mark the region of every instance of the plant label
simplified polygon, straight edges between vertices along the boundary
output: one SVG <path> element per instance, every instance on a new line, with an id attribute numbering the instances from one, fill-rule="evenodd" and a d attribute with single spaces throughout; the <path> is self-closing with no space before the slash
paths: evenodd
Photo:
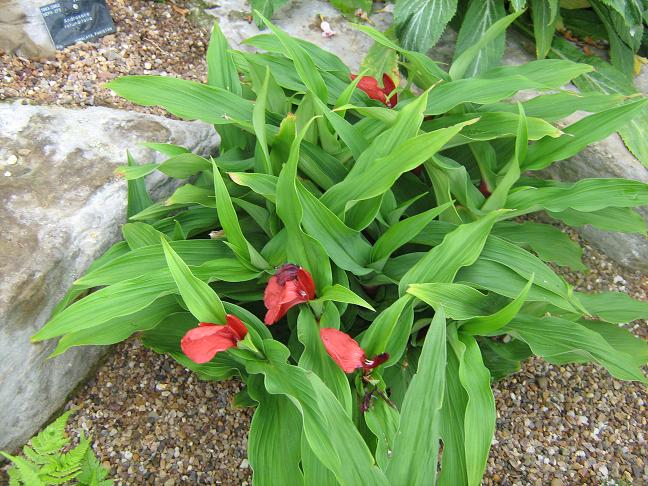
<path id="1" fill-rule="evenodd" d="M 77 42 L 92 40 L 116 31 L 109 9 L 104 0 L 61 0 L 39 7 L 48 30 L 56 49 L 62 49 Z"/>

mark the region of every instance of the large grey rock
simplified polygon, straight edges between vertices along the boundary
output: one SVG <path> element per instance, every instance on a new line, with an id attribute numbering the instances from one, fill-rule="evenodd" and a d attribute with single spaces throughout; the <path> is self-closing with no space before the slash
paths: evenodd
<path id="1" fill-rule="evenodd" d="M 209 154 L 216 150 L 219 140 L 212 127 L 198 122 L 187 123 L 156 116 L 98 107 L 81 110 L 15 104 L 0 104 L 0 276 L 0 411 L 0 449 L 11 449 L 27 439 L 63 404 L 67 395 L 86 374 L 102 353 L 102 349 L 91 347 L 75 348 L 51 360 L 44 359 L 53 351 L 55 341 L 32 344 L 29 339 L 46 321 L 56 303 L 93 260 L 120 238 L 120 224 L 125 222 L 126 182 L 113 174 L 115 167 L 124 164 L 127 148 L 141 162 L 154 162 L 157 156 L 139 145 L 143 141 L 170 142 L 190 148 L 198 153 Z M 154 197 L 166 196 L 173 187 L 164 177 L 152 176 L 150 189 Z"/>
<path id="2" fill-rule="evenodd" d="M 10 53 L 30 58 L 52 56 L 56 51 L 46 28 L 45 23 L 39 9 L 40 6 L 51 3 L 49 0 L 0 0 L 0 50 L 4 50 Z"/>

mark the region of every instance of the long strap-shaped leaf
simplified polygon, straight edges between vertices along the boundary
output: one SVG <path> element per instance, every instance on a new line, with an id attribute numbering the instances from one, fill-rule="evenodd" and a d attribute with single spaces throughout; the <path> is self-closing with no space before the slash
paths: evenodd
<path id="1" fill-rule="evenodd" d="M 386 472 L 391 484 L 414 486 L 435 484 L 440 433 L 440 413 L 443 403 L 445 384 L 446 350 L 446 320 L 442 309 L 440 308 L 431 322 L 418 363 L 418 370 L 411 382 L 403 402 L 398 431 L 394 440 L 394 448 Z"/>

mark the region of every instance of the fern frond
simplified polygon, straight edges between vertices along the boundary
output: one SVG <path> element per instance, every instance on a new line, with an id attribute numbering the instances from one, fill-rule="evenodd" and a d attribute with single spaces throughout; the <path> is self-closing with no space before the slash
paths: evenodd
<path id="1" fill-rule="evenodd" d="M 69 442 L 65 430 L 66 424 L 69 417 L 75 410 L 69 410 L 59 417 L 53 423 L 48 426 L 30 441 L 31 445 L 35 451 L 37 453 L 41 455 L 50 455 L 55 454 Z"/>
<path id="2" fill-rule="evenodd" d="M 40 478 L 38 474 L 38 470 L 33 464 L 18 456 L 13 456 L 0 450 L 0 454 L 11 461 L 15 464 L 17 473 L 16 472 L 12 473 L 16 482 L 20 481 L 24 484 L 30 486 L 45 486 L 45 484 Z"/>

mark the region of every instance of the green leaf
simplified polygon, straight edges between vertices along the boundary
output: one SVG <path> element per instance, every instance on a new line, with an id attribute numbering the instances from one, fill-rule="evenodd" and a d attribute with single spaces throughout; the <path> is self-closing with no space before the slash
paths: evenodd
<path id="1" fill-rule="evenodd" d="M 583 212 L 570 209 L 558 212 L 547 212 L 550 216 L 574 227 L 578 227 L 586 225 L 591 225 L 597 228 L 607 231 L 646 234 L 647 230 L 646 222 L 642 216 L 634 210 L 630 208 L 616 207 L 610 207 L 594 211 Z"/>
<path id="2" fill-rule="evenodd" d="M 266 67 L 263 83 L 257 94 L 257 98 L 253 112 L 253 123 L 258 145 L 262 150 L 264 172 L 272 175 L 272 170 L 266 132 L 266 108 L 268 97 L 268 88 L 270 77 L 270 71 L 268 67 Z"/>
<path id="3" fill-rule="evenodd" d="M 394 12 L 394 21 L 401 43 L 405 48 L 421 52 L 425 52 L 436 44 L 448 23 L 455 14 L 457 7 L 457 0 L 397 0 Z"/>
<path id="4" fill-rule="evenodd" d="M 648 302 L 638 301 L 631 298 L 628 294 L 619 292 L 604 292 L 591 294 L 580 292 L 577 294 L 580 301 L 589 313 L 605 321 L 612 323 L 625 323 L 640 319 L 648 319 Z"/>
<path id="5" fill-rule="evenodd" d="M 377 240 L 372 249 L 370 258 L 373 263 L 389 257 L 395 251 L 413 238 L 422 230 L 435 218 L 449 207 L 452 202 L 449 202 L 437 207 L 407 218 L 398 222 L 392 226 Z"/>
<path id="6" fill-rule="evenodd" d="M 564 61 L 552 60 L 533 61 L 520 66 L 508 66 L 492 69 L 476 78 L 461 79 L 438 84 L 430 91 L 425 115 L 438 115 L 446 113 L 456 106 L 468 102 L 480 104 L 493 103 L 512 96 L 518 91 L 530 89 L 557 89 L 568 82 L 573 78 L 591 70 L 591 66 Z M 541 63 L 539 66 L 533 63 Z"/>
<path id="7" fill-rule="evenodd" d="M 468 397 L 459 377 L 459 360 L 449 341 L 446 346 L 447 360 L 445 374 L 446 374 L 444 400 L 441 412 L 440 426 L 441 438 L 443 442 L 443 450 L 440 475 L 437 484 L 443 486 L 467 485 L 467 477 L 464 423 Z"/>
<path id="8" fill-rule="evenodd" d="M 515 151 L 513 157 L 501 171 L 494 190 L 481 207 L 482 211 L 490 211 L 499 209 L 505 206 L 510 190 L 520 177 L 521 173 L 521 168 L 526 157 L 528 142 L 528 126 L 523 107 L 519 103 L 519 117 L 515 145 Z"/>
<path id="9" fill-rule="evenodd" d="M 278 178 L 275 176 L 257 173 L 235 172 L 230 172 L 228 174 L 232 181 L 237 184 L 243 186 L 248 187 L 256 193 L 261 195 L 270 201 L 274 203 L 276 200 L 275 196 L 276 192 Z"/>
<path id="10" fill-rule="evenodd" d="M 229 124 L 235 121 L 249 126 L 252 118 L 253 104 L 237 95 L 224 89 L 171 77 L 146 75 L 148 76 L 125 76 L 112 81 L 104 85 L 119 95 L 135 103 L 145 106 L 160 106 L 178 117 L 189 120 L 200 120 L 216 125 Z"/>
<path id="11" fill-rule="evenodd" d="M 141 178 L 157 170 L 160 164 L 154 163 L 147 164 L 133 165 L 120 166 L 115 169 L 115 174 L 119 176 L 124 178 L 129 181 Z"/>
<path id="12" fill-rule="evenodd" d="M 504 17 L 506 13 L 503 0 L 470 0 L 458 34 L 454 55 L 455 60 L 463 53 L 478 42 L 489 28 L 496 22 Z M 505 36 L 504 33 L 480 46 L 478 52 L 461 77 L 473 77 L 499 64 L 505 49 Z"/>
<path id="13" fill-rule="evenodd" d="M 226 314 L 223 305 L 218 296 L 209 285 L 193 275 L 189 268 L 173 249 L 165 240 L 161 240 L 163 248 L 169 269 L 181 296 L 189 311 L 201 322 L 224 324 L 226 323 Z"/>
<path id="14" fill-rule="evenodd" d="M 570 209 L 586 212 L 591 212 L 613 207 L 636 207 L 648 204 L 648 184 L 633 180 L 601 178 L 597 179 L 584 179 L 572 184 L 565 183 L 558 186 L 522 188 L 510 194 L 507 199 L 507 207 L 515 210 L 505 215 L 509 217 L 541 210 L 547 210 L 553 213 L 557 213 Z"/>
<path id="15" fill-rule="evenodd" d="M 226 238 L 237 255 L 246 261 L 251 262 L 252 256 L 250 250 L 250 246 L 243 234 L 236 212 L 226 187 L 219 170 L 215 163 L 213 163 L 213 176 L 216 199 L 216 205 L 218 213 L 218 218 L 225 233 Z"/>
<path id="16" fill-rule="evenodd" d="M 138 277 L 150 272 L 167 268 L 163 250 L 158 239 L 155 246 L 143 247 L 118 256 L 100 267 L 93 269 L 76 281 L 75 285 L 81 288 L 88 288 L 113 284 Z M 204 264 L 227 260 L 235 260 L 232 252 L 221 240 L 204 240 L 172 241 L 170 245 L 188 265 L 196 267 Z"/>
<path id="17" fill-rule="evenodd" d="M 187 148 L 173 144 L 168 143 L 146 142 L 141 144 L 143 146 L 151 149 L 169 157 L 172 157 L 184 153 L 188 153 L 190 152 Z"/>
<path id="18" fill-rule="evenodd" d="M 604 367 L 617 379 L 638 381 L 644 383 L 648 382 L 633 358 L 626 353 L 616 350 L 599 334 L 578 323 L 555 317 L 548 317 L 540 318 L 520 315 L 501 331 L 527 343 L 535 354 L 554 364 L 563 364 L 571 362 L 581 362 L 594 361 Z"/>
<path id="19" fill-rule="evenodd" d="M 368 356 L 374 356 L 386 352 L 390 353 L 389 364 L 397 363 L 403 351 L 402 349 L 397 349 L 399 342 L 398 336 L 401 332 L 407 336 L 410 334 L 409 329 L 404 329 L 404 321 L 400 319 L 406 312 L 411 303 L 411 297 L 407 296 L 403 296 L 394 302 L 377 316 L 363 334 L 360 343 Z"/>
<path id="20" fill-rule="evenodd" d="M 296 71 L 302 81 L 312 93 L 325 102 L 328 97 L 328 89 L 313 60 L 300 44 L 296 40 L 274 25 L 262 15 L 257 12 L 260 17 L 266 26 L 272 30 L 284 47 L 286 56 L 293 60 Z"/>
<path id="21" fill-rule="evenodd" d="M 60 355 L 72 347 L 90 345 L 108 345 L 117 343 L 125 340 L 134 333 L 151 329 L 169 315 L 182 310 L 174 296 L 166 296 L 157 300 L 147 307 L 130 315 L 118 317 L 109 320 L 97 326 L 65 334 L 58 342 L 56 348 L 49 358 Z"/>
<path id="22" fill-rule="evenodd" d="M 468 485 L 475 486 L 481 485 L 483 475 L 485 470 L 491 444 L 495 430 L 496 417 L 495 402 L 490 385 L 490 373 L 483 363 L 480 349 L 473 337 L 461 335 L 457 338 L 454 333 L 450 333 L 450 341 L 459 357 L 459 376 L 461 383 L 467 394 L 464 423 L 466 467 Z"/>
<path id="23" fill-rule="evenodd" d="M 374 311 L 374 308 L 367 302 L 359 296 L 349 289 L 336 283 L 335 285 L 326 287 L 321 293 L 317 301 L 330 301 L 354 304 L 365 308 Z"/>
<path id="24" fill-rule="evenodd" d="M 297 189 L 303 212 L 302 223 L 307 233 L 319 241 L 326 250 L 329 256 L 339 267 L 352 272 L 357 275 L 364 275 L 372 271 L 365 267 L 369 260 L 370 246 L 359 232 L 348 227 L 344 223 L 301 184 L 297 182 Z"/>
<path id="25" fill-rule="evenodd" d="M 131 250 L 135 250 L 147 246 L 159 244 L 161 237 L 168 241 L 168 237 L 154 228 L 150 225 L 139 222 L 134 223 L 127 223 L 122 226 L 122 233 Z"/>
<path id="26" fill-rule="evenodd" d="M 394 440 L 394 447 L 386 472 L 391 484 L 414 485 L 426 485 L 435 483 L 440 433 L 440 418 L 445 386 L 446 346 L 446 323 L 443 311 L 441 308 L 434 316 L 424 342 L 416 373 L 413 378 L 404 399 L 397 433 Z"/>
<path id="27" fill-rule="evenodd" d="M 648 99 L 642 99 L 590 115 L 570 125 L 563 130 L 565 134 L 557 139 L 546 138 L 529 147 L 527 159 L 524 168 L 528 170 L 541 170 L 556 161 L 566 159 L 579 152 L 592 143 L 603 139 L 620 128 L 631 119 L 640 114 L 642 109 L 646 108 Z"/>
<path id="28" fill-rule="evenodd" d="M 231 54 L 228 52 L 229 48 L 227 41 L 220 28 L 218 22 L 214 22 L 206 55 L 208 72 L 207 77 L 207 84 L 233 93 L 239 96 L 243 93 L 237 70 Z M 232 148 L 240 147 L 244 147 L 246 143 L 245 136 L 238 127 L 223 125 L 217 130 L 221 138 L 221 150 L 226 151 Z"/>
<path id="29" fill-rule="evenodd" d="M 211 164 L 208 160 L 193 153 L 183 153 L 174 156 L 166 160 L 158 166 L 159 170 L 169 176 L 175 178 L 183 179 L 188 178 L 202 171 L 211 169 Z"/>
<path id="30" fill-rule="evenodd" d="M 508 26 L 518 17 L 524 12 L 515 12 L 496 21 L 482 32 L 478 32 L 472 43 L 467 47 L 456 57 L 449 70 L 450 78 L 454 80 L 463 78 L 470 67 L 475 63 L 479 63 L 481 57 L 485 55 L 484 51 L 488 48 L 490 44 L 495 44 L 496 53 L 494 57 L 499 61 L 499 57 L 503 54 L 504 44 L 504 34 Z M 487 9 L 482 12 L 484 16 L 490 11 Z M 503 7 L 500 3 L 500 13 L 503 13 Z M 470 6 L 466 15 L 470 14 Z M 483 16 L 482 20 L 486 20 Z"/>
<path id="31" fill-rule="evenodd" d="M 141 212 L 153 204 L 147 190 L 143 179 L 127 180 L 127 217 L 129 218 Z M 131 154 L 127 150 L 128 167 L 139 167 Z"/>
<path id="32" fill-rule="evenodd" d="M 32 337 L 32 341 L 41 341 L 65 334 L 69 332 L 78 331 L 100 325 L 111 319 L 132 314 L 146 307 L 159 298 L 177 291 L 169 278 L 168 271 L 156 271 L 133 279 L 127 280 L 97 291 L 78 301 L 54 316 Z M 87 318 L 92 315 L 92 319 Z"/>
<path id="33" fill-rule="evenodd" d="M 531 0 L 531 10 L 533 21 L 533 25 L 536 47 L 536 57 L 539 59 L 544 59 L 550 50 L 558 19 L 557 15 L 559 0 Z"/>
<path id="34" fill-rule="evenodd" d="M 442 243 L 431 250 L 404 275 L 400 281 L 399 286 L 400 295 L 403 295 L 411 283 L 442 282 L 452 282 L 455 276 L 461 267 L 471 265 L 479 257 L 488 235 L 500 212 L 493 212 L 476 221 L 459 226 L 451 232 L 445 236 Z"/>
<path id="35" fill-rule="evenodd" d="M 588 320 L 579 320 L 579 324 L 594 332 L 601 335 L 616 351 L 627 354 L 632 360 L 635 366 L 642 367 L 648 363 L 648 343 L 643 339 L 634 335 L 629 331 L 615 324 Z"/>
<path id="36" fill-rule="evenodd" d="M 366 200 L 381 195 L 389 189 L 402 174 L 419 166 L 441 149 L 445 143 L 455 135 L 460 132 L 463 127 L 475 122 L 477 120 L 471 120 L 450 127 L 423 134 L 407 140 L 393 150 L 390 154 L 374 160 L 370 172 L 365 172 L 354 168 L 344 180 L 327 191 L 321 201 L 337 213 L 343 210 L 346 204 L 352 201 Z"/>
<path id="37" fill-rule="evenodd" d="M 533 283 L 533 277 L 517 297 L 511 302 L 504 307 L 493 314 L 488 316 L 477 316 L 470 319 L 461 325 L 460 329 L 462 333 L 473 335 L 488 335 L 496 332 L 511 321 L 518 313 L 525 302 L 529 291 Z"/>
<path id="38" fill-rule="evenodd" d="M 375 455 L 378 466 L 383 470 L 387 467 L 390 455 L 393 448 L 395 435 L 396 435 L 399 423 L 399 412 L 395 407 L 387 403 L 385 400 L 380 399 L 374 401 L 372 405 L 364 414 L 364 418 L 367 425 L 372 432 L 376 437 L 376 450 Z"/>
<path id="39" fill-rule="evenodd" d="M 253 10 L 253 15 L 256 25 L 260 28 L 264 28 L 264 19 L 259 15 L 259 11 L 264 17 L 271 18 L 275 10 L 285 4 L 288 0 L 251 0 L 250 4 Z"/>
<path id="40" fill-rule="evenodd" d="M 298 409 L 284 395 L 272 395 L 265 390 L 262 377 L 252 375 L 247 382 L 247 389 L 250 397 L 258 403 L 251 422 L 248 438 L 248 457 L 254 473 L 253 479 L 254 485 L 265 486 L 283 485 L 290 486 L 296 486 L 303 485 L 303 475 L 299 467 L 301 455 L 301 438 L 302 420 Z"/>
<path id="41" fill-rule="evenodd" d="M 537 254 L 540 259 L 577 270 L 582 271 L 588 268 L 581 262 L 582 252 L 580 245 L 559 229 L 551 225 L 532 222 L 517 223 L 507 222 L 499 222 L 493 228 L 493 234 L 498 236 L 526 249 L 530 249 Z"/>

